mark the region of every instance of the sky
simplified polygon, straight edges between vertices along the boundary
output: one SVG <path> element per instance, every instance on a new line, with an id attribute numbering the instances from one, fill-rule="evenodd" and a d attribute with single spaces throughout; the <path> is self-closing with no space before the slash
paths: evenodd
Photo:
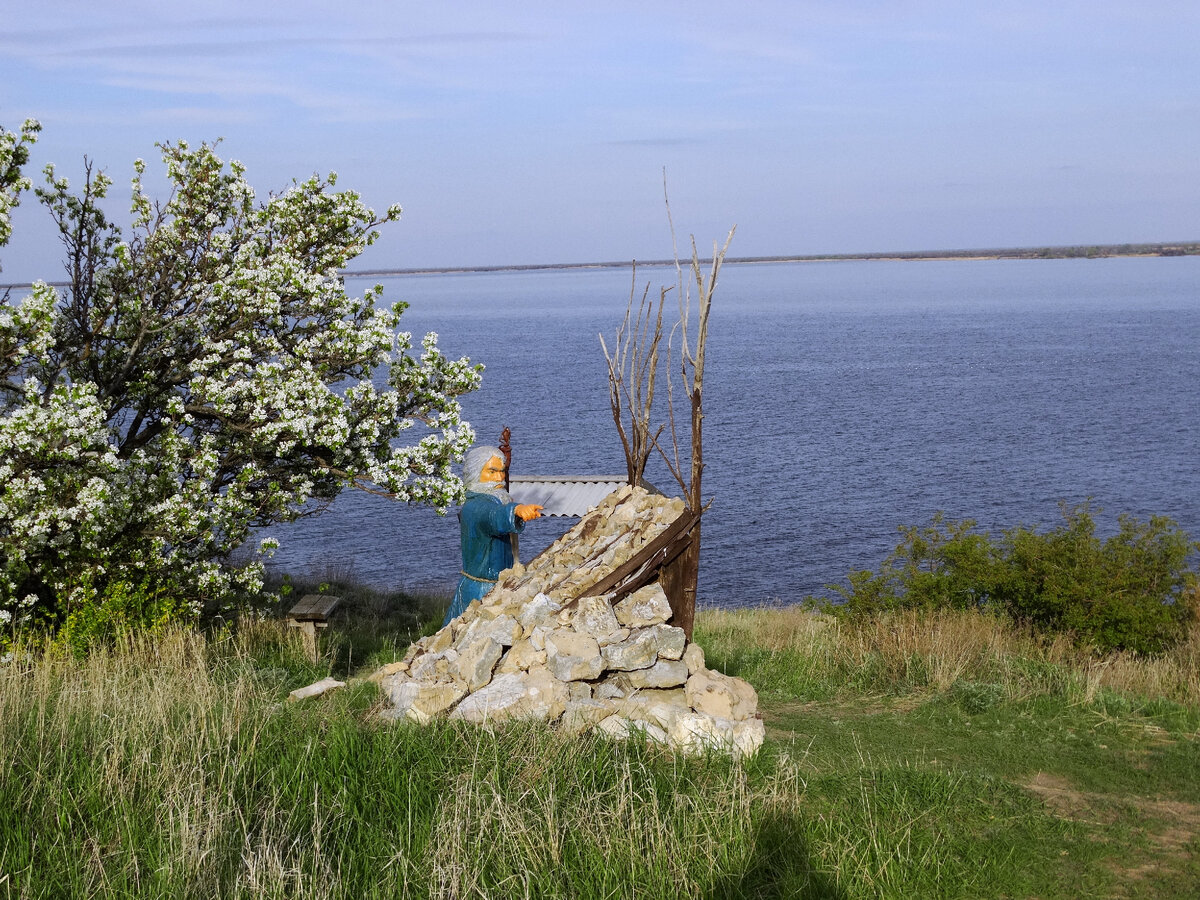
<path id="1" fill-rule="evenodd" d="M 220 155 L 243 162 L 259 195 L 329 170 L 378 210 L 399 202 L 405 213 L 353 267 L 403 268 L 661 259 L 671 255 L 663 172 L 676 230 L 707 248 L 737 224 L 731 256 L 749 256 L 1200 240 L 1200 5 L 1193 0 L 981 2 L 902 0 L 621 2 L 273 2 L 0 0 L 0 126 L 15 131 L 28 116 L 44 125 L 29 170 L 51 163 L 78 183 L 85 155 L 114 177 L 115 213 L 122 215 L 134 158 L 157 162 L 156 142 L 221 140 Z M 28 195 L 14 215 L 15 239 L 0 251 L 0 282 L 61 277 L 60 252 L 46 212 Z M 161 165 L 151 165 L 145 184 L 162 190 Z"/>

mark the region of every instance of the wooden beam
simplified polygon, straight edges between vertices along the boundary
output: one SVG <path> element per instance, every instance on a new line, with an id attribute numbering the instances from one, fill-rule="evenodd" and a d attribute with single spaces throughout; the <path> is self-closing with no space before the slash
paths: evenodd
<path id="1" fill-rule="evenodd" d="M 580 593 L 578 598 L 596 596 L 612 593 L 614 602 L 656 579 L 661 569 L 686 549 L 690 542 L 690 534 L 700 518 L 689 511 L 685 511 L 665 530 L 628 560 L 605 577 Z"/>

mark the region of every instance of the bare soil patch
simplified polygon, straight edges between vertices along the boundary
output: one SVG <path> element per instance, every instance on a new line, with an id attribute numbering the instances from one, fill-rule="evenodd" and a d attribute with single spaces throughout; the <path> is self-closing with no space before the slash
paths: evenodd
<path id="1" fill-rule="evenodd" d="M 1190 859 L 1194 847 L 1200 839 L 1200 804 L 1177 800 L 1079 791 L 1064 777 L 1040 772 L 1023 786 L 1040 798 L 1054 814 L 1063 818 L 1088 824 L 1111 825 L 1121 818 L 1122 808 L 1133 812 L 1132 825 L 1142 831 L 1152 848 L 1149 858 L 1141 856 L 1112 864 L 1113 871 L 1127 880 L 1139 881 L 1176 868 Z"/>
<path id="2" fill-rule="evenodd" d="M 763 710 L 771 718 L 809 714 L 819 712 L 826 718 L 850 719 L 895 712 L 911 712 L 929 700 L 930 694 L 912 694 L 901 696 L 880 695 L 858 697 L 848 701 L 831 700 L 819 701 L 794 701 L 779 703 L 772 703 Z"/>
<path id="3" fill-rule="evenodd" d="M 1063 777 L 1040 771 L 1024 786 L 1040 798 L 1054 814 L 1062 818 L 1093 824 L 1110 825 L 1118 818 L 1115 810 L 1108 806 L 1106 796 L 1080 791 L 1074 788 L 1068 780 Z"/>

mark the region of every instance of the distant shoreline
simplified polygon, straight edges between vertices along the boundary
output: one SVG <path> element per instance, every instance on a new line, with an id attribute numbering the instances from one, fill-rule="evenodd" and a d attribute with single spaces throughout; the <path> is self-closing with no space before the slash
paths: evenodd
<path id="1" fill-rule="evenodd" d="M 883 252 L 839 254 L 787 255 L 725 258 L 726 265 L 812 262 L 862 261 L 949 260 L 1049 259 L 1136 257 L 1167 257 L 1200 255 L 1200 242 L 1175 242 L 1169 243 L 1054 246 L 1039 247 Z M 342 272 L 345 278 L 389 277 L 411 275 L 519 272 L 588 269 L 614 269 L 629 268 L 633 265 L 648 267 L 674 266 L 676 261 L 669 259 L 653 260 L 495 265 L 477 266 L 352 270 Z"/>
<path id="2" fill-rule="evenodd" d="M 876 252 L 866 253 L 727 257 L 724 264 L 733 265 L 816 262 L 864 261 L 995 260 L 1060 259 L 1134 257 L 1171 257 L 1200 255 L 1200 242 L 1173 242 L 1169 243 L 1088 245 L 950 250 Z M 646 267 L 672 267 L 676 262 L 670 259 L 571 263 L 550 263 L 345 270 L 340 275 L 349 279 L 419 275 L 521 272 L 589 269 L 624 269 L 636 265 Z M 0 291 L 31 287 L 30 282 L 0 284 Z M 51 287 L 67 287 L 68 281 L 47 282 Z"/>

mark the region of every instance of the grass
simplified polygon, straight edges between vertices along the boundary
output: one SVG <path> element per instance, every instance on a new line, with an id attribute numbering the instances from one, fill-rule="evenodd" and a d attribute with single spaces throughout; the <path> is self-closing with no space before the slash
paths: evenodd
<path id="1" fill-rule="evenodd" d="M 981 613 L 950 610 L 926 612 L 909 610 L 853 621 L 812 613 L 798 607 L 731 612 L 709 611 L 703 615 L 697 635 L 709 658 L 725 671 L 749 679 L 760 692 L 790 698 L 825 699 L 846 693 L 945 691 L 971 683 L 988 684 L 1008 701 L 1050 693 L 1077 702 L 1093 702 L 1109 693 L 1200 708 L 1200 627 L 1194 627 L 1186 641 L 1158 658 L 1118 652 L 1099 657 L 1074 645 L 1066 635 L 1043 638 L 1016 628 L 1004 619 Z"/>
<path id="2" fill-rule="evenodd" d="M 1152 660 L 1125 653 L 1096 658 L 1062 638 L 1044 641 L 997 618 L 967 612 L 897 613 L 854 622 L 785 609 L 707 614 L 697 635 L 710 663 L 756 684 L 767 720 L 769 743 L 797 759 L 806 784 L 805 807 L 823 829 L 809 838 L 819 862 L 848 875 L 850 892 L 859 896 L 1063 897 L 1090 896 L 1191 897 L 1200 889 L 1200 631 L 1170 653 Z"/>
<path id="3" fill-rule="evenodd" d="M 375 688 L 361 682 L 312 702 L 288 704 L 287 691 L 330 674 L 364 673 L 399 653 L 436 613 L 433 602 L 401 597 L 349 599 L 316 664 L 306 661 L 300 639 L 275 620 L 242 620 L 236 628 L 209 635 L 183 630 L 133 640 L 83 660 L 49 654 L 0 665 L 0 897 L 364 898 L 379 897 L 1192 897 L 1200 884 L 1200 635 L 1162 659 L 1091 658 L 1061 642 L 1043 643 L 996 620 L 972 614 L 897 614 L 854 625 L 790 609 L 701 613 L 696 634 L 710 665 L 749 679 L 758 689 L 769 740 L 755 760 L 685 759 L 658 748 L 525 726 L 489 731 L 442 722 L 426 728 L 377 722 Z"/>

